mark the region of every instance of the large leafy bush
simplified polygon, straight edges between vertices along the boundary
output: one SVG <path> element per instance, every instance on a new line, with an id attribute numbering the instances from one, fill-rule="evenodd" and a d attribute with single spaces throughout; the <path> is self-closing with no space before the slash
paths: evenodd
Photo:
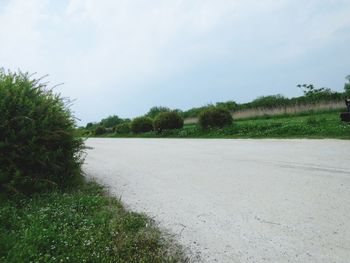
<path id="1" fill-rule="evenodd" d="M 148 117 L 138 117 L 132 120 L 130 127 L 132 132 L 135 133 L 139 133 L 148 132 L 153 130 L 153 126 L 152 119 Z"/>
<path id="2" fill-rule="evenodd" d="M 156 131 L 161 132 L 164 130 L 180 129 L 183 127 L 184 123 L 184 121 L 180 114 L 176 112 L 164 112 L 159 114 L 158 114 L 153 123 L 154 129 Z"/>
<path id="3" fill-rule="evenodd" d="M 130 124 L 129 122 L 125 122 L 123 123 L 122 123 L 116 126 L 114 130 L 116 132 L 114 133 L 121 134 L 125 134 L 130 133 Z"/>
<path id="4" fill-rule="evenodd" d="M 107 132 L 106 128 L 102 126 L 98 126 L 97 128 L 96 126 L 95 132 L 94 130 L 95 135 L 101 135 L 106 133 Z"/>
<path id="5" fill-rule="evenodd" d="M 199 115 L 199 123 L 201 127 L 201 128 L 205 129 L 217 127 L 220 128 L 224 127 L 224 126 L 232 124 L 233 120 L 233 119 L 230 112 L 229 111 L 222 108 L 212 107 L 211 107 L 202 111 Z"/>
<path id="6" fill-rule="evenodd" d="M 80 169 L 82 158 L 81 153 L 83 141 L 74 137 L 75 121 L 67 105 L 68 101 L 55 94 L 38 80 L 34 80 L 26 73 L 13 73 L 0 70 L 0 187 L 0 193 L 14 192 L 28 194 L 56 186 L 61 188 L 73 185 L 80 180 Z"/>

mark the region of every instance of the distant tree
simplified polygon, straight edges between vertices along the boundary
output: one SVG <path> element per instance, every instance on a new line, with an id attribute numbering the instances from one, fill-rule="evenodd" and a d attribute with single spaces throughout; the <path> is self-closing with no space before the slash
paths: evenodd
<path id="1" fill-rule="evenodd" d="M 329 94 L 333 92 L 328 88 L 323 87 L 321 88 L 315 88 L 313 84 L 298 84 L 297 87 L 303 89 L 303 92 L 305 96 L 311 96 L 317 94 Z"/>
<path id="2" fill-rule="evenodd" d="M 262 96 L 261 96 L 257 98 L 250 103 L 250 106 L 253 108 L 273 108 L 277 107 L 286 106 L 288 103 L 288 98 L 285 97 L 279 94 L 276 95 Z"/>
<path id="3" fill-rule="evenodd" d="M 215 106 L 221 108 L 231 111 L 233 111 L 237 109 L 238 105 L 235 101 L 227 101 L 225 102 L 217 102 Z"/>
<path id="4" fill-rule="evenodd" d="M 89 122 L 90 123 L 87 123 L 85 128 L 88 129 L 92 128 L 93 127 L 93 123 Z"/>
<path id="5" fill-rule="evenodd" d="M 152 119 L 156 117 L 159 114 L 164 112 L 168 112 L 172 111 L 167 107 L 159 106 L 155 106 L 151 108 L 146 114 L 146 116 L 152 118 Z"/>
<path id="6" fill-rule="evenodd" d="M 123 119 L 119 118 L 117 115 L 113 115 L 101 120 L 99 124 L 104 127 L 107 128 L 111 128 L 123 122 Z"/>
<path id="7" fill-rule="evenodd" d="M 346 95 L 350 96 L 350 75 L 346 76 L 347 83 L 345 83 L 344 88 Z"/>

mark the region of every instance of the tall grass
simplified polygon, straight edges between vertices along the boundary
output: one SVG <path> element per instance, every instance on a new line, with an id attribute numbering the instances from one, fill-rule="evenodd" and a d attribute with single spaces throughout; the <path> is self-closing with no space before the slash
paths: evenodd
<path id="1" fill-rule="evenodd" d="M 292 105 L 283 107 L 267 108 L 259 108 L 245 109 L 232 112 L 232 116 L 234 120 L 247 119 L 252 118 L 269 116 L 288 115 L 296 115 L 302 113 L 306 113 L 314 111 L 330 111 L 343 109 L 345 107 L 343 101 L 330 101 L 326 102 L 322 102 L 313 104 L 306 104 Z M 189 118 L 185 119 L 185 124 L 193 124 L 198 122 L 198 118 L 192 117 L 194 118 Z"/>

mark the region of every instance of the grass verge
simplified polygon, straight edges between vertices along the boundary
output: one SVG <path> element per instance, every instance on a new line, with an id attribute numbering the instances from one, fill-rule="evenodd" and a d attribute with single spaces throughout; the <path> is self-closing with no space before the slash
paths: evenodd
<path id="1" fill-rule="evenodd" d="M 0 262 L 116 262 L 121 263 L 140 262 L 185 262 L 182 252 L 163 238 L 161 233 L 146 216 L 131 212 L 125 210 L 119 200 L 106 195 L 103 188 L 95 183 L 86 183 L 78 190 L 66 192 L 55 191 L 36 195 L 30 198 L 20 197 L 10 199 L 2 198 L 0 202 Z"/>

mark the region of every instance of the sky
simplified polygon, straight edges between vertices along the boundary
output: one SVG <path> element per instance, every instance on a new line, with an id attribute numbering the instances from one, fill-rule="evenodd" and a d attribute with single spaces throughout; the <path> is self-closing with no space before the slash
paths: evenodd
<path id="1" fill-rule="evenodd" d="M 302 95 L 296 84 L 312 83 L 317 87 L 327 87 L 338 92 L 343 90 L 346 75 L 350 75 L 350 0 L 129 0 L 0 0 L 0 67 L 14 71 L 35 72 L 37 77 L 49 74 L 46 79 L 53 85 L 63 83 L 54 90 L 74 100 L 72 108 L 81 125 L 115 114 L 126 119 L 142 115 L 153 106 L 166 106 L 183 110 L 220 101 L 233 100 L 240 103 L 250 101 L 262 95 L 281 94 L 290 97 Z"/>

